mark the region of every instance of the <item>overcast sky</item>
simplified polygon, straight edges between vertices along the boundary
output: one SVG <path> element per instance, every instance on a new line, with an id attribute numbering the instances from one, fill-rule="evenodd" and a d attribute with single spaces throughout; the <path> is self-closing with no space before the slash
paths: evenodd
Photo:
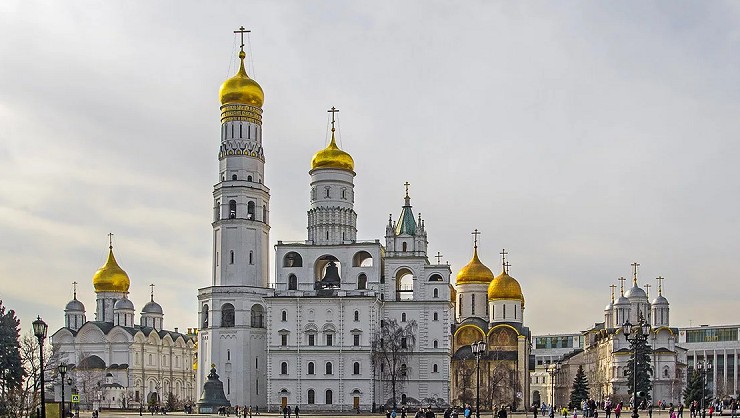
<path id="1" fill-rule="evenodd" d="M 559 2 L 326 1 L 262 2 L 230 1 L 47 1 L 7 0 L 0 2 L 0 299 L 19 313 L 25 331 L 38 313 L 55 329 L 63 325 L 63 310 L 76 280 L 89 319 L 94 319 L 93 273 L 105 262 L 108 232 L 113 231 L 116 259 L 132 280 L 130 297 L 139 311 L 148 298 L 150 282 L 156 284 L 156 298 L 164 307 L 166 328 L 196 326 L 196 290 L 211 284 L 212 186 L 217 180 L 219 137 L 218 86 L 234 72 L 237 42 L 232 31 L 242 25 L 250 29 L 249 73 L 265 90 L 264 122 L 265 182 L 271 189 L 271 240 L 305 240 L 310 159 L 326 142 L 328 107 L 340 108 L 341 144 L 355 159 L 359 239 L 382 239 L 389 212 L 399 216 L 404 182 L 410 182 L 413 208 L 425 218 L 432 255 L 439 250 L 452 265 L 453 275 L 471 259 L 472 229 L 481 230 L 480 257 L 495 273 L 500 271 L 499 251 L 504 247 L 526 297 L 525 321 L 535 334 L 581 331 L 602 320 L 611 285 L 630 275 L 632 261 L 640 262 L 639 282 L 652 284 L 651 297 L 657 295 L 654 277 L 665 276 L 664 294 L 672 304 L 671 325 L 738 324 L 740 158 L 740 3 L 679 1 Z"/>

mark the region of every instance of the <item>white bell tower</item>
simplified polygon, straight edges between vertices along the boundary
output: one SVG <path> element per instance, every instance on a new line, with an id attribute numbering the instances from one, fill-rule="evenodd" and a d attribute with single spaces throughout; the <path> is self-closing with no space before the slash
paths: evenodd
<path id="1" fill-rule="evenodd" d="M 265 311 L 264 296 L 271 292 L 268 286 L 269 260 L 269 190 L 264 183 L 265 156 L 263 151 L 262 120 L 263 91 L 259 84 L 248 76 L 245 69 L 244 34 L 249 32 L 242 27 L 235 32 L 241 36 L 238 73 L 224 82 L 220 88 L 221 120 L 218 179 L 213 191 L 212 286 L 199 290 L 198 371 L 197 375 L 198 397 L 202 391 L 209 371 L 213 363 L 224 385 L 224 392 L 232 406 L 239 405 L 266 406 L 266 380 Z"/>

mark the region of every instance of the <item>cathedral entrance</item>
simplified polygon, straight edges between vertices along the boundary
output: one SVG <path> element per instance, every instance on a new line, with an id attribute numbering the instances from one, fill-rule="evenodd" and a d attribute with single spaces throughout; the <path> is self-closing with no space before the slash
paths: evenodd
<path id="1" fill-rule="evenodd" d="M 281 409 L 284 409 L 287 405 L 287 398 L 288 397 L 284 396 L 282 397 L 281 398 Z"/>
<path id="2" fill-rule="evenodd" d="M 360 401 L 360 397 L 358 396 L 354 396 L 353 401 L 353 409 L 357 410 L 359 409 Z"/>

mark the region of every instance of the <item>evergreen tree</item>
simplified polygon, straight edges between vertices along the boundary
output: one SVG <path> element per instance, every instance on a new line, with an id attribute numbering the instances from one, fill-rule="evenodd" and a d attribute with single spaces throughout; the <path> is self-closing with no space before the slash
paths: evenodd
<path id="1" fill-rule="evenodd" d="M 588 381 L 582 366 L 580 364 L 573 382 L 572 389 L 570 396 L 570 408 L 580 408 L 583 400 L 589 400 L 589 392 Z"/>
<path id="2" fill-rule="evenodd" d="M 652 383 L 651 379 L 653 372 L 651 358 L 652 351 L 651 347 L 647 344 L 647 340 L 639 340 L 632 343 L 631 352 L 627 373 L 628 392 L 632 397 L 635 390 L 634 386 L 636 382 L 636 388 L 637 392 L 645 392 L 645 402 L 650 404 L 650 395 L 652 388 Z M 635 381 L 634 375 L 635 357 L 637 354 L 637 373 Z M 638 404 L 642 401 L 638 398 Z"/>
<path id="3" fill-rule="evenodd" d="M 0 373 L 0 398 L 7 399 L 7 394 L 21 386 L 25 373 L 22 363 L 20 348 L 20 321 L 16 316 L 14 310 L 7 310 L 0 299 L 0 369 L 6 373 Z"/>
<path id="4" fill-rule="evenodd" d="M 689 376 L 686 387 L 683 392 L 683 397 L 685 405 L 690 405 L 693 401 L 697 401 L 699 405 L 702 405 L 702 394 L 704 394 L 704 405 L 707 406 L 711 399 L 710 392 L 706 380 L 701 372 L 695 369 L 689 374 Z"/>

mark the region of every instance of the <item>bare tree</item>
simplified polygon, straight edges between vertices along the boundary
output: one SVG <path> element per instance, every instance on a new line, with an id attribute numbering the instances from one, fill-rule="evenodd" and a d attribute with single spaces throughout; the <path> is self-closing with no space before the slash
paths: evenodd
<path id="1" fill-rule="evenodd" d="M 25 374 L 20 386 L 10 391 L 7 395 L 5 400 L 7 407 L 6 413 L 8 417 L 17 418 L 34 415 L 36 408 L 40 406 L 40 374 L 41 366 L 39 362 L 39 343 L 37 337 L 30 331 L 21 337 L 20 342 L 20 350 L 22 365 L 25 371 Z M 46 345 L 44 348 L 44 362 L 43 369 L 46 377 L 50 375 L 50 371 L 54 369 L 54 365 L 52 358 L 54 355 L 50 346 Z"/>
<path id="2" fill-rule="evenodd" d="M 393 407 L 397 408 L 397 390 L 401 389 L 403 384 L 407 378 L 409 371 L 408 363 L 416 341 L 416 321 L 411 321 L 402 326 L 394 319 L 386 319 L 381 321 L 381 326 L 374 336 L 372 342 L 372 357 L 375 368 L 379 368 L 381 378 L 391 389 Z"/>

